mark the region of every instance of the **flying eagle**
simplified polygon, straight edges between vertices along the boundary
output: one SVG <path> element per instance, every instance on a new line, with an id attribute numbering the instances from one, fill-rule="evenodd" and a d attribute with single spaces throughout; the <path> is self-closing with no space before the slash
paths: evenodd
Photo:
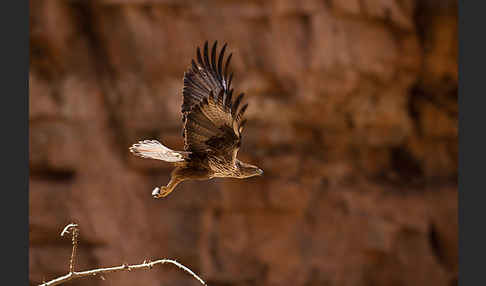
<path id="1" fill-rule="evenodd" d="M 228 69 L 232 54 L 228 56 L 224 64 L 224 53 L 227 46 L 225 43 L 217 57 L 217 41 L 213 44 L 210 57 L 208 49 L 208 44 L 206 40 L 202 56 L 199 46 L 197 50 L 197 63 L 192 59 L 192 66 L 184 74 L 184 79 L 182 113 L 184 145 L 184 151 L 173 151 L 156 140 L 145 140 L 131 146 L 129 150 L 137 156 L 171 162 L 175 167 L 171 174 L 171 178 L 167 186 L 158 187 L 153 190 L 152 194 L 155 199 L 167 196 L 181 182 L 187 180 L 205 180 L 217 177 L 246 178 L 263 174 L 263 170 L 253 165 L 245 163 L 237 159 L 237 153 L 241 145 L 241 134 L 246 121 L 243 117 L 248 105 L 247 103 L 240 108 L 244 93 L 239 94 L 234 100 L 231 85 L 233 74 L 228 75 Z"/>

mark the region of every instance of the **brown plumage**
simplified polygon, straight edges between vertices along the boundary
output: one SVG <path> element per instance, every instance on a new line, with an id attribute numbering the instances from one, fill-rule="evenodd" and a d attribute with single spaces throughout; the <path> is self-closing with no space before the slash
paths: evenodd
<path id="1" fill-rule="evenodd" d="M 161 160 L 173 163 L 176 167 L 172 172 L 170 181 L 167 186 L 154 189 L 152 195 L 156 198 L 164 197 L 174 190 L 177 184 L 185 180 L 205 180 L 217 177 L 246 178 L 263 174 L 263 171 L 256 166 L 239 161 L 236 157 L 241 144 L 241 134 L 246 121 L 243 117 L 248 105 L 248 103 L 240 107 L 244 94 L 239 94 L 233 101 L 233 91 L 231 84 L 233 74 L 227 74 L 232 53 L 224 61 L 224 54 L 227 46 L 225 43 L 218 55 L 216 41 L 213 45 L 209 55 L 208 42 L 205 42 L 203 53 L 197 47 L 197 64 L 193 59 L 190 68 L 184 73 L 184 82 L 182 111 L 184 146 L 184 151 L 175 151 L 166 147 L 156 140 L 145 140 L 131 146 L 130 151 L 134 154 L 141 157 Z"/>

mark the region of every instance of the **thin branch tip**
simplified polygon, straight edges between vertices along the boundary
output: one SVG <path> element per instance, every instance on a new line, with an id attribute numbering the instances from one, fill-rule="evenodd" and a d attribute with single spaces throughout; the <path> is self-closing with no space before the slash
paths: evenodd
<path id="1" fill-rule="evenodd" d="M 63 229 L 60 235 L 63 236 L 66 234 L 68 234 L 70 229 L 72 228 L 76 230 L 78 230 L 78 224 L 74 223 L 69 223 L 71 224 L 66 225 Z"/>

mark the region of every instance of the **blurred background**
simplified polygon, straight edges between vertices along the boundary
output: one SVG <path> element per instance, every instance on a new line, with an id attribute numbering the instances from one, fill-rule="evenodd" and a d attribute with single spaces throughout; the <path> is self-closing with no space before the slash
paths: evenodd
<path id="1" fill-rule="evenodd" d="M 108 0 L 90 1 L 30 0 L 30 232 L 30 280 L 33 285 L 66 273 L 71 249 L 70 239 L 58 237 L 66 223 L 77 222 L 81 228 L 78 270 L 129 263 L 141 263 L 144 259 L 173 258 L 190 267 L 212 286 L 243 285 L 347 286 L 362 285 L 457 285 L 458 266 L 457 185 L 458 128 L 457 83 L 457 2 L 449 0 L 255 0 L 251 1 L 221 0 Z M 234 86 L 237 92 L 245 92 L 249 107 L 240 158 L 264 168 L 265 176 L 243 180 L 229 179 L 182 183 L 167 199 L 153 200 L 150 194 L 154 187 L 167 184 L 171 168 L 167 163 L 136 158 L 128 152 L 128 146 L 142 139 L 157 139 L 173 149 L 183 149 L 181 114 L 183 75 L 204 40 L 227 42 L 233 55 Z M 200 285 L 194 279 L 172 266 L 162 266 L 146 272 L 121 273 L 71 282 L 68 285 Z"/>

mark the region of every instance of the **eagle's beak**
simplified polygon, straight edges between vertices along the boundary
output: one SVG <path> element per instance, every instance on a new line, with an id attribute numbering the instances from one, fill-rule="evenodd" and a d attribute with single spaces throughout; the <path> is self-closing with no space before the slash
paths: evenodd
<path id="1" fill-rule="evenodd" d="M 262 169 L 258 169 L 257 173 L 258 171 L 258 175 L 262 176 L 264 172 Z"/>

